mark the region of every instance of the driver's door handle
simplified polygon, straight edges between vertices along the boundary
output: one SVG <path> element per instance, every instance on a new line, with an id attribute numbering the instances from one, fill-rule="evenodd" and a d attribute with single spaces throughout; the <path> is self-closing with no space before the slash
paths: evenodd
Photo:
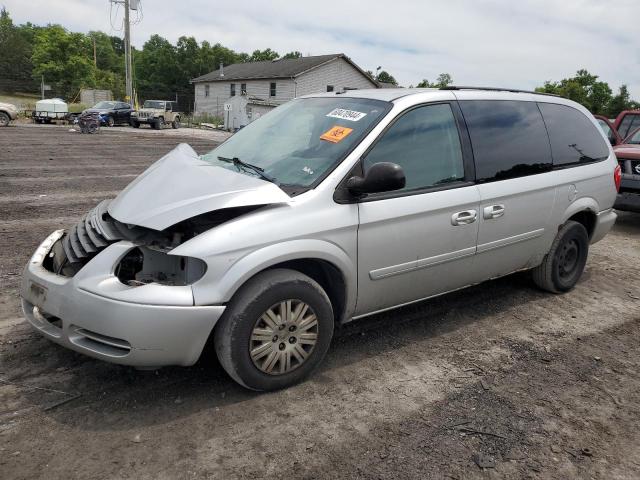
<path id="1" fill-rule="evenodd" d="M 498 218 L 504 215 L 505 211 L 505 206 L 502 204 L 498 204 L 489 206 L 483 208 L 483 219 L 491 219 Z"/>
<path id="2" fill-rule="evenodd" d="M 477 217 L 477 210 L 467 210 L 465 211 L 458 212 L 452 215 L 451 221 L 452 225 L 457 226 L 470 224 L 476 221 Z"/>

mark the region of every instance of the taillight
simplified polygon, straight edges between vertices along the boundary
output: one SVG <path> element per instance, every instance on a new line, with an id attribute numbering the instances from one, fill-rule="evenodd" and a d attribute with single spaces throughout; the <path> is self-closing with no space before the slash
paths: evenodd
<path id="1" fill-rule="evenodd" d="M 614 173 L 614 181 L 616 189 L 619 192 L 621 184 L 622 173 L 621 171 L 621 167 L 619 164 L 615 166 Z"/>

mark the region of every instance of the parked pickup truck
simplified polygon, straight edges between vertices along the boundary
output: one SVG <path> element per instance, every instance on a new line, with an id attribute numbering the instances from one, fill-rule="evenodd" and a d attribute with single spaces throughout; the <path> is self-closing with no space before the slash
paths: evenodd
<path id="1" fill-rule="evenodd" d="M 640 213 L 640 128 L 638 128 L 613 149 L 620 165 L 622 174 L 621 185 L 614 207 L 619 210 L 633 211 Z M 639 114 L 636 118 L 640 118 Z"/>

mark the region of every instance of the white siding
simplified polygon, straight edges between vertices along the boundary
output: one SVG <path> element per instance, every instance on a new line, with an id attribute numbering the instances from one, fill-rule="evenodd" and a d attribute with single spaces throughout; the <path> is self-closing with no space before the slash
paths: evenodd
<path id="1" fill-rule="evenodd" d="M 207 82 L 195 84 L 196 113 L 205 113 L 222 116 L 224 104 L 231 98 L 230 91 L 231 82 L 235 84 L 236 96 L 241 95 L 241 83 L 247 83 L 247 97 L 256 97 L 266 101 L 272 101 L 276 103 L 284 103 L 294 97 L 294 82 L 290 79 L 278 79 L 268 80 L 226 81 Z M 276 82 L 276 97 L 270 97 L 270 86 L 271 82 Z M 209 96 L 205 98 L 205 84 L 209 84 Z"/>
<path id="2" fill-rule="evenodd" d="M 302 74 L 296 78 L 296 95 L 299 96 L 316 93 L 326 92 L 328 84 L 334 86 L 334 91 L 341 91 L 345 88 L 355 88 L 359 89 L 376 88 L 373 82 L 367 79 L 363 74 L 342 58 L 338 58 Z"/>

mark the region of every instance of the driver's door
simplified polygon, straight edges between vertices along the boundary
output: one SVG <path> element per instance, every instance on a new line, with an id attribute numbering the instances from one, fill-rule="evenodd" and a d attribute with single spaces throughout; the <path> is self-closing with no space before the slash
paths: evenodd
<path id="1" fill-rule="evenodd" d="M 378 162 L 392 162 L 402 166 L 406 176 L 406 187 L 398 191 L 369 195 L 359 203 L 360 223 L 358 233 L 358 295 L 356 316 L 365 314 L 428 297 L 466 285 L 476 249 L 480 195 L 472 180 L 474 175 L 468 136 L 461 136 L 459 127 L 460 109 L 454 101 L 420 106 L 403 113 L 386 131 L 363 159 L 363 170 Z"/>

